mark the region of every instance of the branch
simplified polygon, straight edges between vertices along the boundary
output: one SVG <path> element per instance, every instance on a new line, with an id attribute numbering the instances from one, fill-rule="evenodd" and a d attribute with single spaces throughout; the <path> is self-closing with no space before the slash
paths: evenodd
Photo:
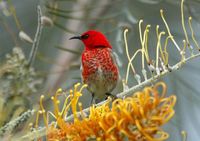
<path id="1" fill-rule="evenodd" d="M 39 41 L 41 36 L 43 25 L 42 26 L 41 16 L 42 18 L 41 7 L 39 6 L 37 7 L 38 15 L 38 24 L 36 33 L 34 38 L 34 42 L 33 43 L 31 52 L 29 57 L 28 64 L 29 67 L 33 64 L 37 51 L 39 45 Z"/>
<path id="2" fill-rule="evenodd" d="M 33 115 L 35 111 L 33 110 L 29 110 L 25 112 L 22 114 L 22 115 L 11 121 L 4 126 L 0 128 L 0 136 L 2 136 L 6 134 L 4 133 L 9 133 L 11 132 L 22 123 L 24 123 L 29 117 Z"/>

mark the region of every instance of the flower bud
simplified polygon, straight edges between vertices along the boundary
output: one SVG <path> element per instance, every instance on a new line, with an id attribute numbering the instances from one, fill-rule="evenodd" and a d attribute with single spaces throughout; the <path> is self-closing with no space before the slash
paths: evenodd
<path id="1" fill-rule="evenodd" d="M 41 18 L 41 22 L 43 26 L 53 26 L 53 22 L 52 19 L 46 16 L 42 16 Z"/>
<path id="2" fill-rule="evenodd" d="M 24 31 L 20 31 L 19 34 L 20 39 L 25 42 L 31 43 L 32 45 L 33 41 L 30 37 L 30 36 L 27 35 Z"/>

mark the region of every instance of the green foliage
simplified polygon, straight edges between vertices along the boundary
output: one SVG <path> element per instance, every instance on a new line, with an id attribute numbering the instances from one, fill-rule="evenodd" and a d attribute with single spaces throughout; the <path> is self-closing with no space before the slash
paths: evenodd
<path id="1" fill-rule="evenodd" d="M 3 73 L 1 78 L 0 81 L 2 87 L 0 89 L 1 89 L 1 93 L 8 96 L 19 95 L 23 95 L 23 96 L 31 94 L 35 92 L 37 92 L 38 89 L 40 84 L 42 83 L 42 79 L 38 77 L 40 76 L 35 72 L 34 68 L 28 67 L 28 63 L 25 57 L 23 52 L 22 52 L 21 48 L 17 47 L 15 47 L 12 52 L 11 54 L 6 55 L 6 60 L 3 66 L 6 66 L 7 68 Z"/>
<path id="2" fill-rule="evenodd" d="M 0 118 L 0 126 L 1 126 L 8 122 L 9 120 L 19 116 L 20 114 L 24 112 L 29 108 L 31 108 L 29 97 L 27 97 L 34 93 L 35 93 L 39 90 L 41 83 L 42 85 L 43 80 L 39 75 L 34 69 L 35 68 L 28 67 L 28 62 L 21 48 L 17 47 L 14 47 L 12 53 L 6 55 L 5 61 L 4 61 L 0 67 L 1 69 L 0 76 L 0 96 L 1 94 L 0 103 L 0 114 L 2 115 Z"/>

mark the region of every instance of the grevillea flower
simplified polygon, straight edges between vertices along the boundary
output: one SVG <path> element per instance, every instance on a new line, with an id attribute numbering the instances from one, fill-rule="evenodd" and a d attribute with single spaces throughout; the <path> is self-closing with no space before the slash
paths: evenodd
<path id="1" fill-rule="evenodd" d="M 166 98 L 166 86 L 163 82 L 159 82 L 152 87 L 145 87 L 144 90 L 136 93 L 131 96 L 124 99 L 117 99 L 113 101 L 109 100 L 104 104 L 100 106 L 94 107 L 96 106 L 90 106 L 90 113 L 87 117 L 83 112 L 82 107 L 80 103 L 78 103 L 79 97 L 82 95 L 81 92 L 84 86 L 78 91 L 78 85 L 75 85 L 74 90 L 70 90 L 70 95 L 66 99 L 63 109 L 59 112 L 59 102 L 57 98 L 58 95 L 61 94 L 61 90 L 58 90 L 56 94 L 52 99 L 54 102 L 54 116 L 56 120 L 56 124 L 47 125 L 47 139 L 50 141 L 66 141 L 70 140 L 75 141 L 87 140 L 108 141 L 112 140 L 115 141 L 121 141 L 126 139 L 134 141 L 134 140 L 147 141 L 145 140 L 154 141 L 160 141 L 165 140 L 169 137 L 168 133 L 164 132 L 161 128 L 161 126 L 168 122 L 172 118 L 174 114 L 174 106 L 176 102 L 176 96 L 172 95 Z M 66 122 L 64 117 L 65 117 L 67 112 L 71 107 L 75 121 L 71 122 Z M 81 114 L 81 116 L 78 116 L 78 110 Z M 158 90 L 162 87 L 162 92 Z"/>

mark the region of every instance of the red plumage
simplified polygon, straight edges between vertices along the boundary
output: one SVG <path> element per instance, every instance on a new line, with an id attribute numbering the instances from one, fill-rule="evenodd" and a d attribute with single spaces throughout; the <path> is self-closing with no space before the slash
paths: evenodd
<path id="1" fill-rule="evenodd" d="M 118 68 L 112 52 L 112 47 L 106 38 L 101 32 L 93 30 L 91 30 L 84 33 L 79 37 L 73 37 L 70 39 L 76 39 L 78 38 L 84 43 L 85 47 L 84 51 L 82 53 L 82 78 L 84 83 L 88 85 L 88 89 L 92 94 L 95 98 L 100 100 L 105 99 L 106 95 L 106 94 L 110 94 L 115 87 L 116 87 L 119 76 Z"/>

